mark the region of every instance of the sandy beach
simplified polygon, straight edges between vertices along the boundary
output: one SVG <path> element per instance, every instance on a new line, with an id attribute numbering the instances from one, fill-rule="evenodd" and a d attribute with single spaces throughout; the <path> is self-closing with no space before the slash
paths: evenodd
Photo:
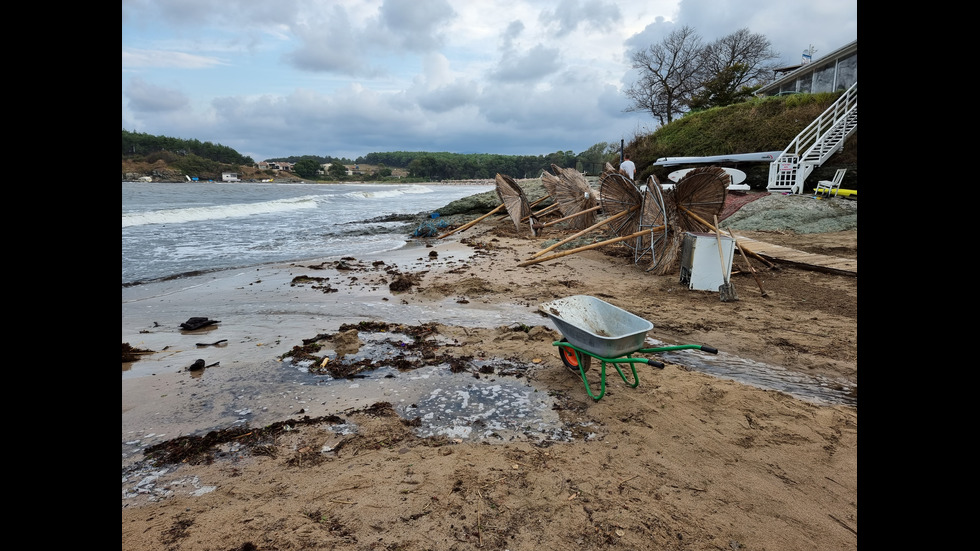
<path id="1" fill-rule="evenodd" d="M 717 292 L 688 289 L 676 274 L 654 275 L 634 263 L 625 247 L 606 246 L 523 267 L 517 267 L 563 231 L 551 228 L 532 238 L 508 218 L 493 218 L 445 239 L 418 240 L 395 253 L 331 262 L 272 265 L 124 288 L 122 342 L 147 352 L 122 368 L 123 489 L 122 546 L 124 550 L 388 550 L 539 549 L 844 550 L 857 548 L 857 407 L 807 400 L 696 371 L 675 358 L 662 369 L 639 363 L 637 387 L 631 389 L 610 366 L 602 400 L 591 399 L 580 376 L 564 366 L 553 343 L 562 337 L 538 306 L 571 295 L 591 295 L 652 322 L 651 337 L 668 344 L 700 344 L 719 349 L 719 355 L 760 362 L 845 388 L 857 402 L 857 277 L 782 265 L 771 268 L 753 260 L 758 282 L 738 256 L 732 281 L 739 300 L 722 303 Z M 384 342 L 397 333 L 406 357 L 441 358 L 473 387 L 500 385 L 512 393 L 527 389 L 527 409 L 541 425 L 513 423 L 487 432 L 476 422 L 461 434 L 420 436 L 428 420 L 400 413 L 424 408 L 425 395 L 410 392 L 408 380 L 426 370 L 410 362 L 374 378 L 365 372 L 318 383 L 316 375 L 366 355 L 398 357 Z M 844 258 L 857 258 L 857 230 L 811 234 L 775 230 L 735 232 L 751 239 Z M 179 326 L 194 316 L 218 321 L 194 331 Z M 586 375 L 596 391 L 601 367 L 594 363 Z M 200 358 L 208 368 L 188 370 Z"/>

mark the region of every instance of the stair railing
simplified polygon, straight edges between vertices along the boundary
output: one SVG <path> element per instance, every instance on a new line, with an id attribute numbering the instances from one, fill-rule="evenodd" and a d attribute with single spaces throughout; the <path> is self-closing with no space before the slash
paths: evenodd
<path id="1" fill-rule="evenodd" d="M 771 163 L 767 188 L 770 192 L 777 191 L 790 191 L 794 193 L 802 193 L 804 180 L 811 174 L 815 166 L 819 166 L 842 146 L 844 140 L 852 134 L 857 125 L 857 82 L 793 139 L 779 157 Z"/>

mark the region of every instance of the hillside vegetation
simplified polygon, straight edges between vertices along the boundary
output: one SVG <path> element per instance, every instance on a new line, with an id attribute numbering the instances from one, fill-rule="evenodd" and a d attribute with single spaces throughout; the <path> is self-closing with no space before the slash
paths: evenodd
<path id="1" fill-rule="evenodd" d="M 794 138 L 840 97 L 839 93 L 806 94 L 761 98 L 733 105 L 689 114 L 658 129 L 651 134 L 636 137 L 625 147 L 637 166 L 636 180 L 641 181 L 653 174 L 662 182 L 667 182 L 667 174 L 679 167 L 664 168 L 651 166 L 658 158 L 682 156 L 707 156 L 784 150 Z M 845 142 L 844 147 L 808 177 L 808 187 L 817 181 L 832 179 L 837 168 L 848 168 L 842 188 L 857 189 L 857 131 Z M 747 182 L 755 188 L 764 188 L 768 178 L 769 163 L 742 163 L 737 168 L 747 173 Z"/>

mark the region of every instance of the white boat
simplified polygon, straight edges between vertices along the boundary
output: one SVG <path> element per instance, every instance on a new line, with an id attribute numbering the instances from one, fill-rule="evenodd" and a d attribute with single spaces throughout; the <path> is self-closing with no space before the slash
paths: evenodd
<path id="1" fill-rule="evenodd" d="M 771 151 L 769 152 L 708 156 L 696 157 L 665 157 L 657 159 L 652 166 L 672 166 L 692 164 L 707 164 L 728 163 L 751 162 L 772 162 L 779 157 L 782 153 L 781 151 Z"/>

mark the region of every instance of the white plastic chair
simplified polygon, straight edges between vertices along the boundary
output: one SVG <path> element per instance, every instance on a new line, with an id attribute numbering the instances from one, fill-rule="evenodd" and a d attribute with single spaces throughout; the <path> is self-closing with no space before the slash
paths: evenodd
<path id="1" fill-rule="evenodd" d="M 842 182 L 843 177 L 847 169 L 838 169 L 832 181 L 823 180 L 818 182 L 813 196 L 821 195 L 823 192 L 828 197 L 832 194 L 836 196 L 837 195 Z"/>

